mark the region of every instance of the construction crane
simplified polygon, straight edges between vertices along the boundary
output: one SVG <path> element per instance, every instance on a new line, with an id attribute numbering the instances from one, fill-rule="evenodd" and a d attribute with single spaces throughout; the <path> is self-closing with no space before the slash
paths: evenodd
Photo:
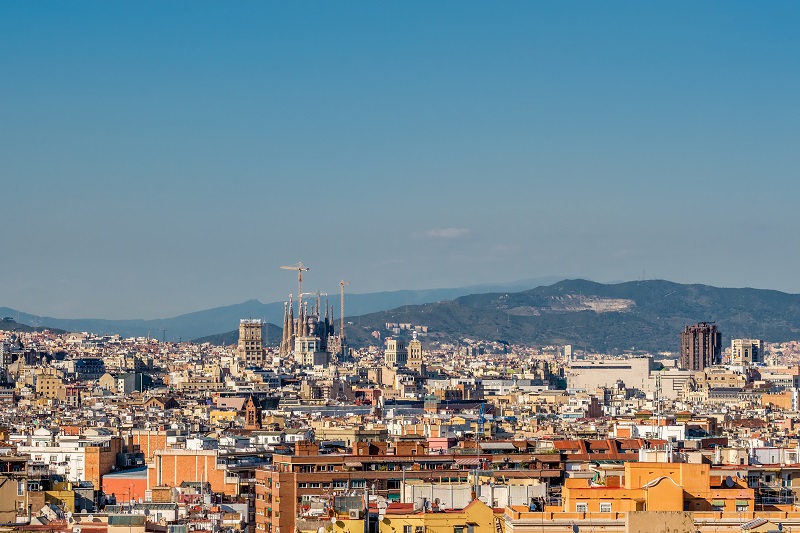
<path id="1" fill-rule="evenodd" d="M 302 302 L 302 297 L 308 295 L 312 296 L 316 296 L 316 310 L 321 316 L 321 297 L 322 295 L 326 296 L 326 300 L 327 302 L 328 293 L 324 292 L 317 291 L 315 292 L 307 292 L 299 294 Z"/>
<path id="2" fill-rule="evenodd" d="M 305 267 L 301 261 L 296 265 L 286 266 L 282 266 L 279 268 L 286 270 L 292 270 L 298 272 L 298 290 L 297 294 L 302 296 L 302 272 L 310 270 L 310 267 Z"/>
<path id="3" fill-rule="evenodd" d="M 351 283 L 344 280 L 341 280 L 339 284 L 340 286 L 340 330 L 339 335 L 343 345 L 346 337 L 345 334 L 345 286 Z"/>

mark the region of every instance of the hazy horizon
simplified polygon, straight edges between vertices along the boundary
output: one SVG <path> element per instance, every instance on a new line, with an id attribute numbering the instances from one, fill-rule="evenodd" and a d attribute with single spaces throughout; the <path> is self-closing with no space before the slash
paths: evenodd
<path id="1" fill-rule="evenodd" d="M 248 300 L 279 301 L 296 290 L 296 275 L 278 268 L 301 261 L 311 267 L 303 288 L 335 292 L 344 278 L 353 293 L 468 286 L 555 275 L 603 280 L 665 279 L 676 282 L 800 292 L 800 251 L 794 214 L 800 185 L 798 70 L 800 3 L 505 3 L 300 4 L 184 2 L 180 3 L 42 2 L 0 2 L 0 63 L 5 83 L 0 84 L 0 168 L 3 197 L 3 274 L 0 278 L 0 306 L 52 317 L 165 318 Z"/>

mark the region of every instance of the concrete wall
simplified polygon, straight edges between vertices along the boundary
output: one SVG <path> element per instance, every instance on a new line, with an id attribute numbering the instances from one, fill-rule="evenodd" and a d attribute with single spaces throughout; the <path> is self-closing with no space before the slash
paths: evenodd
<path id="1" fill-rule="evenodd" d="M 695 533 L 697 530 L 691 513 L 687 512 L 655 511 L 649 512 L 646 511 L 642 512 L 633 512 L 627 513 L 625 521 L 625 533 Z"/>

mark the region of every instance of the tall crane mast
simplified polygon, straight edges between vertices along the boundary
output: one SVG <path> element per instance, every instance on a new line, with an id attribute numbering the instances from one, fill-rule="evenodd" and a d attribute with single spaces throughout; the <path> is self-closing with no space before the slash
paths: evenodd
<path id="1" fill-rule="evenodd" d="M 280 269 L 298 271 L 298 290 L 297 294 L 302 296 L 302 275 L 304 271 L 310 270 L 310 267 L 305 267 L 301 261 L 297 265 L 283 266 L 279 267 L 282 268 Z"/>
<path id="2" fill-rule="evenodd" d="M 340 330 L 339 335 L 342 341 L 344 345 L 345 335 L 345 286 L 351 283 L 344 280 L 341 280 L 339 284 L 340 284 Z"/>

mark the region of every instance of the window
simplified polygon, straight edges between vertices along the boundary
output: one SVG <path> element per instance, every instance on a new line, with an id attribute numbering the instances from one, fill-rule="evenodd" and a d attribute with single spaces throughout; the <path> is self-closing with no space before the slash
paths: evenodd
<path id="1" fill-rule="evenodd" d="M 412 533 L 412 526 L 410 525 L 404 525 L 403 528 L 403 533 Z"/>
<path id="2" fill-rule="evenodd" d="M 608 502 L 602 502 L 604 503 L 600 503 L 600 512 L 603 513 L 608 513 L 612 512 L 612 503 Z"/>
<path id="3" fill-rule="evenodd" d="M 352 479 L 350 484 L 351 488 L 365 488 L 366 486 L 366 480 L 362 479 L 354 479 L 353 481 Z"/>
<path id="4" fill-rule="evenodd" d="M 26 488 L 26 482 L 22 481 L 17 482 L 17 496 L 24 496 Z"/>
<path id="5" fill-rule="evenodd" d="M 460 526 L 454 526 L 453 529 L 453 533 L 465 533 L 465 527 L 462 525 L 458 525 Z"/>
<path id="6" fill-rule="evenodd" d="M 588 512 L 588 504 L 586 503 L 577 503 L 576 506 L 576 512 L 584 512 L 582 513 Z"/>
<path id="7" fill-rule="evenodd" d="M 748 505 L 746 504 L 741 504 L 737 503 L 736 506 L 736 512 L 747 512 L 748 510 Z"/>
<path id="8" fill-rule="evenodd" d="M 347 487 L 347 481 L 345 480 L 335 480 L 337 481 L 333 481 L 333 488 L 342 488 L 346 489 Z"/>

